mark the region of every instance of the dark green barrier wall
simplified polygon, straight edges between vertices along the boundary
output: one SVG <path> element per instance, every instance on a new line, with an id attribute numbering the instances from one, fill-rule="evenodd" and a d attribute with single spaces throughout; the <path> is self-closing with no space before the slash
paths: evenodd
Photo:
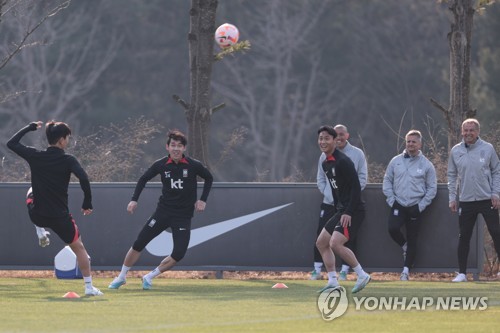
<path id="1" fill-rule="evenodd" d="M 205 213 L 195 213 L 190 248 L 186 256 L 176 269 L 228 270 L 311 270 L 313 258 L 313 249 L 321 199 L 315 184 L 294 183 L 214 183 Z M 147 186 L 140 199 L 138 209 L 134 215 L 130 215 L 125 211 L 135 185 L 130 183 L 92 183 L 94 214 L 83 217 L 80 212 L 82 193 L 78 184 L 70 184 L 70 208 L 80 230 L 95 269 L 117 269 L 121 266 L 123 258 L 146 220 L 154 210 L 161 191 L 160 184 L 154 183 Z M 25 193 L 30 184 L 10 183 L 1 183 L 0 188 L 1 229 L 0 254 L 0 269 L 52 269 L 54 256 L 65 246 L 54 234 L 51 238 L 51 245 L 46 248 L 39 248 L 34 226 L 29 221 L 24 201 Z M 446 186 L 440 184 L 436 199 L 423 214 L 415 271 L 442 272 L 452 272 L 457 270 L 458 216 L 449 212 Z M 386 226 L 389 209 L 381 190 L 381 184 L 369 184 L 364 192 L 367 206 L 367 217 L 360 232 L 358 243 L 358 258 L 367 271 L 400 271 L 402 264 L 401 250 L 389 237 Z M 169 253 L 170 234 L 165 234 L 154 240 L 143 253 L 136 268 L 150 268 L 156 266 L 164 255 Z M 470 273 L 481 272 L 483 247 L 482 223 L 478 223 L 472 239 L 468 265 Z"/>

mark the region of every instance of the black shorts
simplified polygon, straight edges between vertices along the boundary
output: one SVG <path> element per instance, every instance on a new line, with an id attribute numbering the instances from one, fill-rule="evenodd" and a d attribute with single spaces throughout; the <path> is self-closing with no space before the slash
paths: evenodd
<path id="1" fill-rule="evenodd" d="M 317 233 L 318 237 L 319 235 L 325 226 L 328 221 L 333 217 L 336 211 L 336 210 L 335 206 L 329 204 L 323 203 L 322 202 L 320 209 L 320 215 L 318 225 Z"/>
<path id="2" fill-rule="evenodd" d="M 153 215 L 147 220 L 132 247 L 135 251 L 141 252 L 146 246 L 152 240 L 168 228 L 171 228 L 173 232 L 174 242 L 174 250 L 175 252 L 176 243 L 180 238 L 179 247 L 187 249 L 190 237 L 191 221 L 191 217 L 180 217 L 171 215 L 161 209 L 157 209 Z"/>
<path id="3" fill-rule="evenodd" d="M 335 214 L 325 225 L 325 230 L 332 235 L 334 231 L 336 231 L 342 234 L 346 237 L 348 241 L 350 240 L 354 240 L 357 236 L 358 231 L 365 217 L 365 210 L 356 210 L 351 217 L 351 225 L 347 227 L 343 227 L 340 223 L 341 216 L 345 213 L 345 209 L 339 209 Z"/>
<path id="4" fill-rule="evenodd" d="M 71 244 L 77 240 L 80 236 L 78 228 L 71 214 L 63 217 L 48 217 L 39 215 L 29 208 L 29 213 L 30 219 L 36 226 L 45 228 L 49 228 L 58 235 L 63 242 L 67 244 Z"/>
<path id="5" fill-rule="evenodd" d="M 66 216 L 58 217 L 48 217 L 37 214 L 34 209 L 35 207 L 35 202 L 33 194 L 31 188 L 28 191 L 26 199 L 26 203 L 30 219 L 32 223 L 39 227 L 45 228 L 49 228 L 59 236 L 63 242 L 67 244 L 71 244 L 79 238 L 80 236 L 78 228 L 71 214 L 68 213 Z"/>

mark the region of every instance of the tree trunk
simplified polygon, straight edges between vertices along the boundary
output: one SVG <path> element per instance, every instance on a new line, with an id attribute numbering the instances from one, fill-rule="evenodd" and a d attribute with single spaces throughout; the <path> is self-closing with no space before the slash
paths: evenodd
<path id="1" fill-rule="evenodd" d="M 188 136 L 189 142 L 188 149 L 189 155 L 199 160 L 206 165 L 210 166 L 208 146 L 208 140 L 210 132 L 211 119 L 210 98 L 210 87 L 213 59 L 213 51 L 216 13 L 218 2 L 217 0 L 192 0 L 190 14 L 189 53 L 191 74 L 190 72 L 190 92 L 191 102 L 186 112 L 186 116 L 188 124 Z"/>
<path id="2" fill-rule="evenodd" d="M 450 7 L 454 17 L 454 21 L 451 26 L 451 31 L 448 35 L 450 50 L 450 108 L 445 117 L 448 123 L 448 147 L 449 149 L 461 139 L 461 124 L 464 119 L 476 116 L 476 111 L 470 109 L 469 101 L 470 93 L 470 76 L 471 54 L 471 39 L 473 22 L 473 18 L 475 11 L 474 6 L 474 0 L 452 0 Z"/>

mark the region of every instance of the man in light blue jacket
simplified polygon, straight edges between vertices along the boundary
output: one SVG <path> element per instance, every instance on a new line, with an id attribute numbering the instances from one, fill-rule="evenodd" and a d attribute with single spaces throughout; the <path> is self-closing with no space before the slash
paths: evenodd
<path id="1" fill-rule="evenodd" d="M 500 162 L 497 154 L 493 146 L 479 137 L 480 125 L 476 119 L 469 118 L 462 122 L 462 142 L 454 146 L 450 152 L 448 164 L 448 173 L 449 207 L 453 213 L 458 211 L 459 217 L 459 234 L 458 255 L 459 273 L 452 282 L 467 282 L 466 272 L 470 241 L 478 214 L 482 214 L 492 239 L 498 256 L 500 257 L 500 223 L 499 218 L 500 198 Z M 457 196 L 459 201 L 457 205 Z"/>
<path id="2" fill-rule="evenodd" d="M 339 124 L 334 127 L 337 134 L 336 141 L 336 148 L 348 156 L 353 161 L 360 183 L 361 191 L 363 191 L 367 183 L 368 174 L 367 169 L 367 162 L 364 154 L 362 150 L 352 145 L 348 141 L 349 137 L 349 133 L 345 125 Z M 318 162 L 317 183 L 318 189 L 323 195 L 323 201 L 320 210 L 320 215 L 317 232 L 317 235 L 319 235 L 326 223 L 336 212 L 335 205 L 330 185 L 322 168 L 322 163 L 326 160 L 326 156 L 323 152 L 319 158 Z M 321 279 L 321 272 L 323 264 L 321 255 L 315 245 L 314 248 L 314 268 L 309 279 L 314 280 Z M 342 261 L 342 268 L 339 275 L 339 280 L 346 280 L 349 269 L 349 265 Z M 345 245 L 354 252 L 356 247 L 356 238 L 352 238 Z"/>
<path id="3" fill-rule="evenodd" d="M 420 221 L 420 215 L 436 196 L 437 190 L 437 180 L 434 165 L 421 153 L 422 141 L 422 136 L 419 130 L 411 130 L 405 135 L 406 148 L 403 152 L 392 159 L 386 169 L 383 182 L 383 192 L 386 197 L 386 201 L 391 208 L 388 220 L 388 228 L 390 236 L 402 248 L 404 261 L 403 268 L 400 278 L 403 282 L 409 280 L 409 271 L 412 267 L 416 256 L 417 248 L 417 239 Z M 406 238 L 400 230 L 404 224 L 406 228 Z"/>

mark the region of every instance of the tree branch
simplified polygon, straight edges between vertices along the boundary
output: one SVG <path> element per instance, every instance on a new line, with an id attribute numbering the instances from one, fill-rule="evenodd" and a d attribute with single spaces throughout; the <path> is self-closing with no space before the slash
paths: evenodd
<path id="1" fill-rule="evenodd" d="M 17 44 L 13 51 L 10 52 L 4 59 L 0 61 L 0 71 L 20 50 L 26 46 L 26 41 L 45 21 L 49 18 L 55 15 L 60 11 L 68 7 L 71 1 L 72 0 L 67 0 L 57 6 L 53 9 L 45 16 L 32 28 L 27 31 L 23 37 L 19 44 Z"/>
<path id="2" fill-rule="evenodd" d="M 225 56 L 230 55 L 234 55 L 234 53 L 239 52 L 243 52 L 248 50 L 252 47 L 251 46 L 250 42 L 247 40 L 235 44 L 226 48 L 225 48 L 220 52 L 214 56 L 214 61 L 222 60 Z"/>
<path id="3" fill-rule="evenodd" d="M 430 100 L 431 104 L 437 108 L 445 114 L 445 115 L 449 113 L 449 110 L 442 106 L 442 105 L 432 98 L 430 98 Z"/>
<path id="4" fill-rule="evenodd" d="M 179 103 L 185 110 L 188 110 L 190 106 L 190 105 L 177 95 L 175 94 L 171 96 L 173 98 L 175 102 Z"/>
<path id="5" fill-rule="evenodd" d="M 226 106 L 225 102 L 220 104 L 215 106 L 210 109 L 210 113 L 211 115 L 218 111 Z"/>

